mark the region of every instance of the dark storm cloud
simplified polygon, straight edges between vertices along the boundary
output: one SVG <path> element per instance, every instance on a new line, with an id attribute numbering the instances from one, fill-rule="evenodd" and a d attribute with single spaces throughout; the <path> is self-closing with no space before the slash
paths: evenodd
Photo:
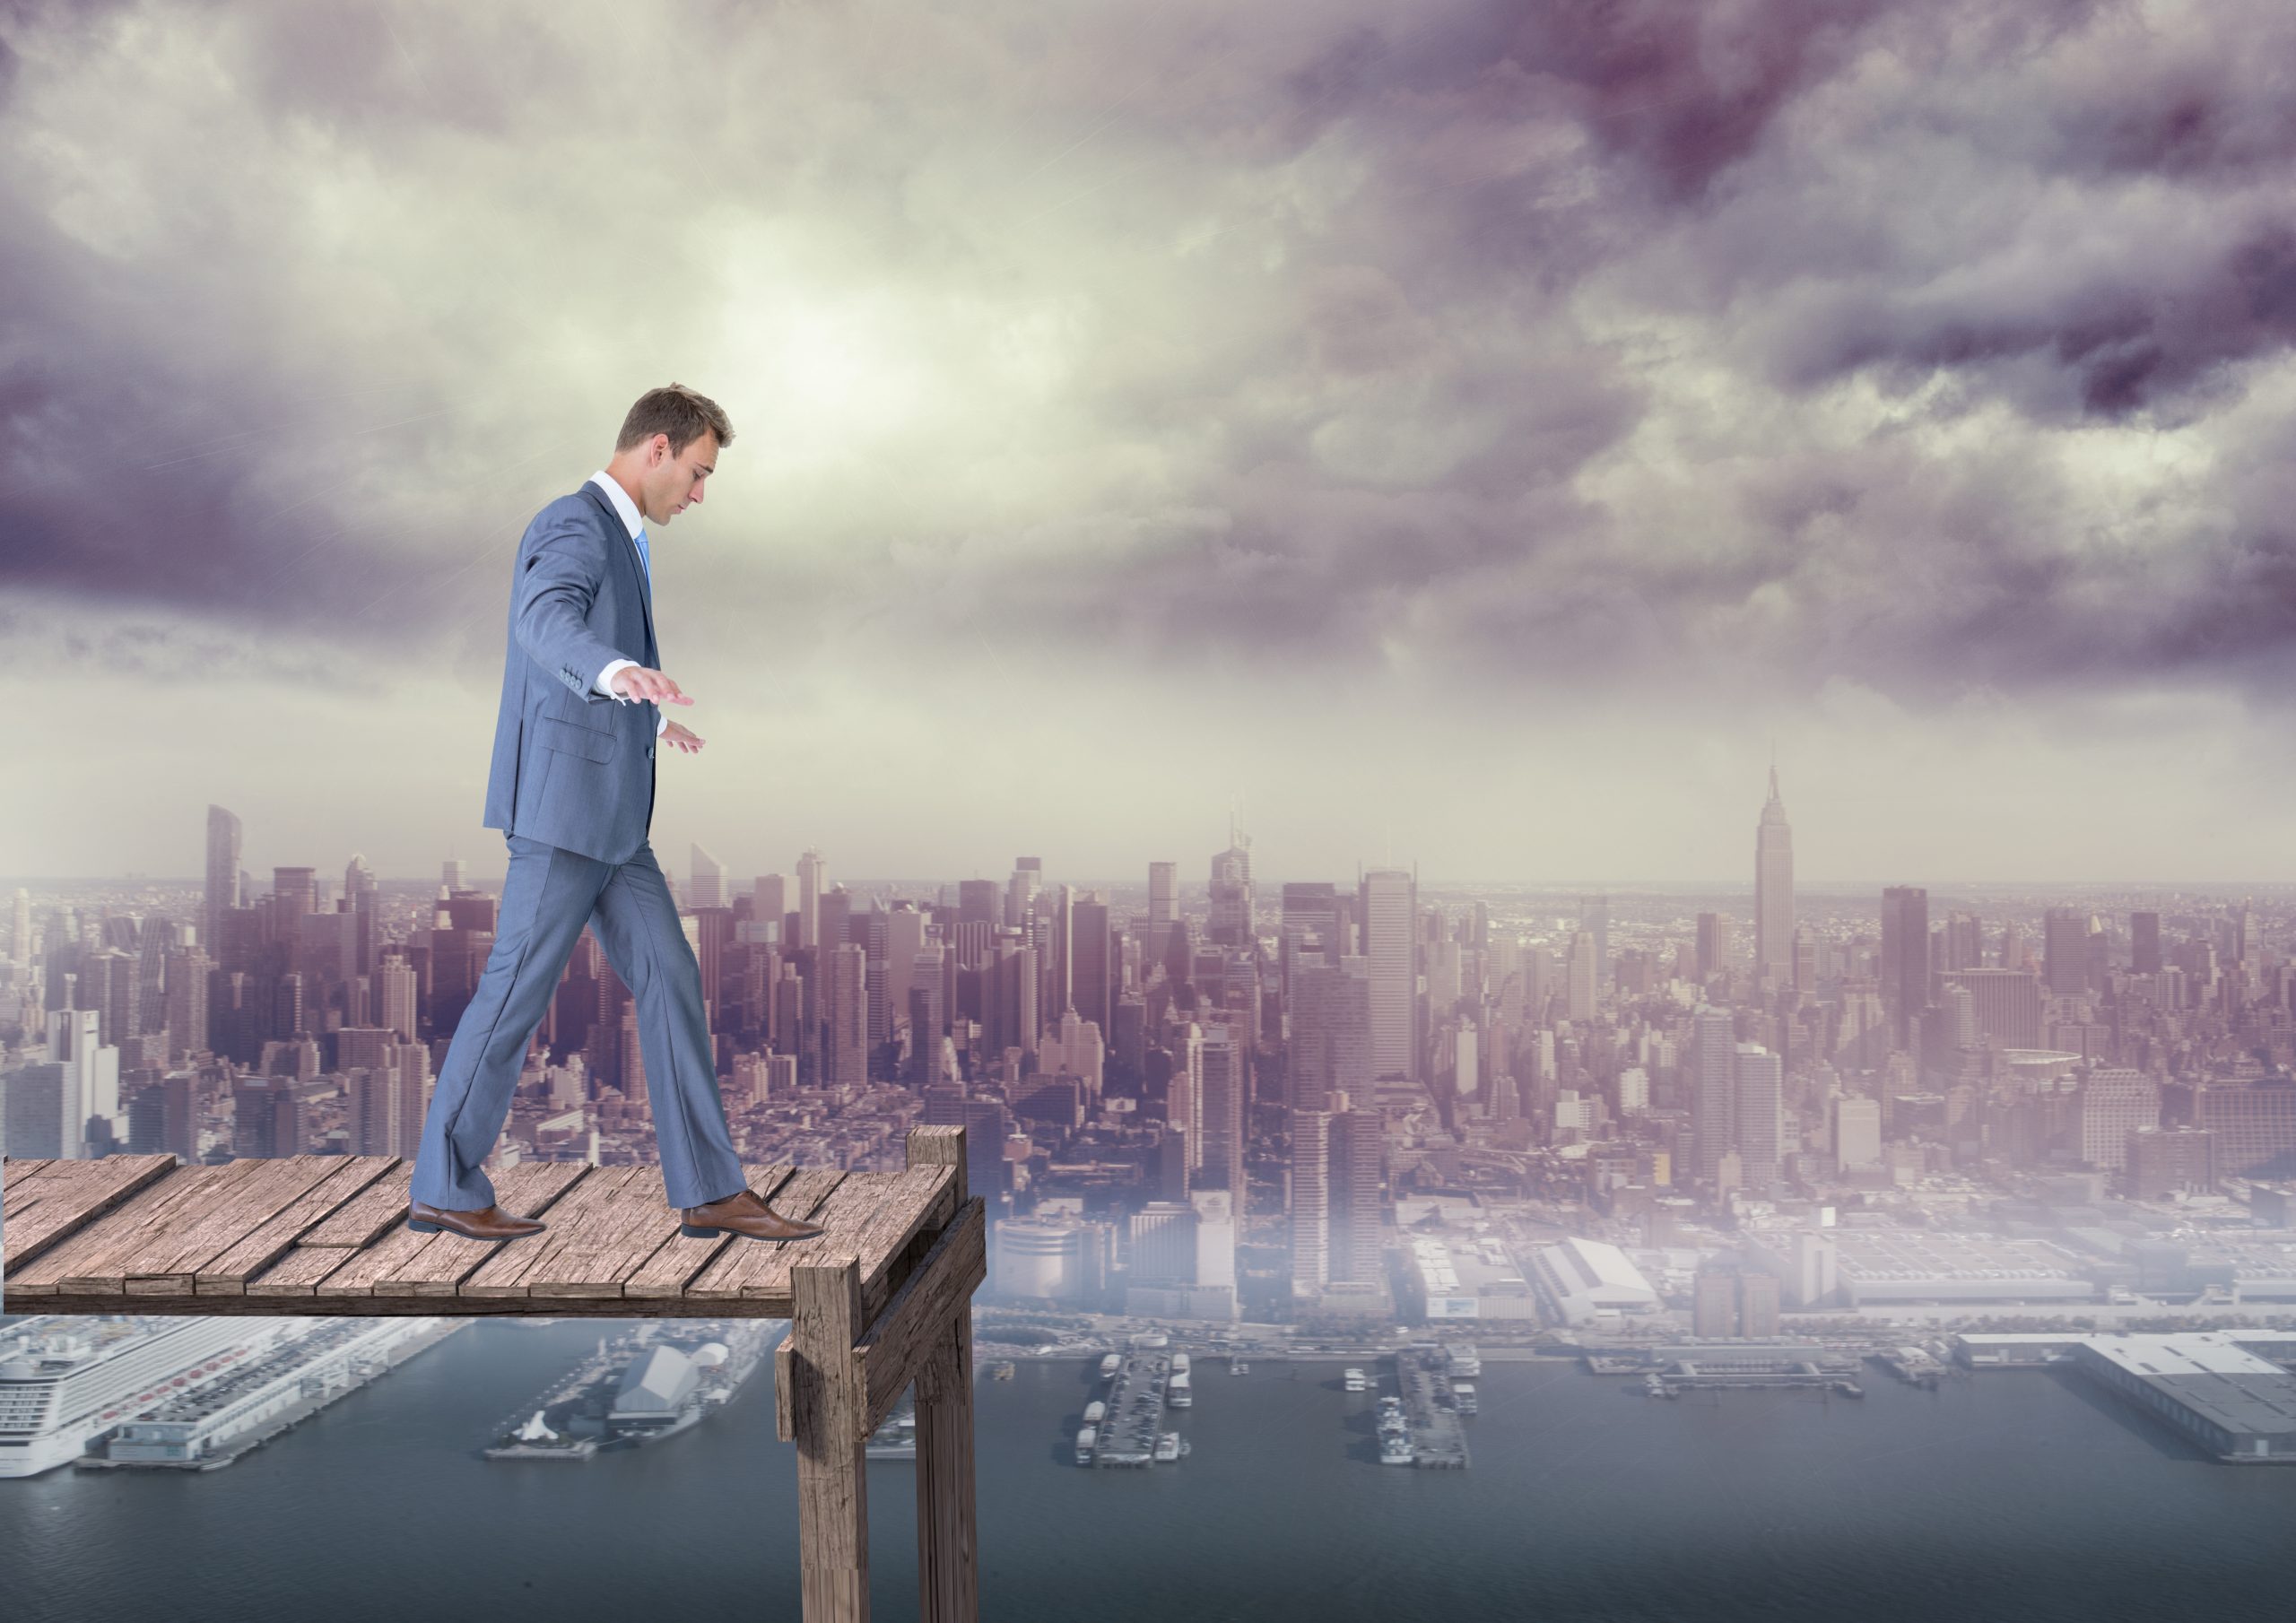
<path id="1" fill-rule="evenodd" d="M 147 37 L 144 80 L 60 10 L 0 9 L 0 101 L 13 160 L 0 185 L 0 579 L 113 616 L 165 612 L 230 634 L 312 633 L 384 656 L 492 654 L 507 550 L 533 508 L 593 467 L 562 352 L 595 349 L 620 404 L 654 295 L 702 309 L 710 343 L 788 277 L 861 300 L 819 345 L 878 358 L 877 397 L 854 387 L 857 430 L 919 414 L 814 482 L 783 527 L 831 538 L 811 553 L 726 546 L 683 634 L 738 639 L 770 603 L 798 650 L 859 627 L 896 650 L 1014 638 L 1155 670 L 1194 659 L 1373 672 L 1399 663 L 1701 696 L 1809 690 L 1844 677 L 1907 698 L 2178 678 L 2271 694 L 2292 675 L 2288 351 L 2296 325 L 2292 24 L 2262 0 L 2149 13 L 2118 4 L 1587 3 L 1122 9 L 1060 19 L 1016 5 L 947 17 L 871 6 L 666 13 L 655 35 L 703 30 L 722 48 L 652 58 L 602 10 L 480 8 L 424 30 L 404 7 L 254 8 Z M 135 91 L 175 84 L 186 105 L 137 117 Z M 1010 485 L 959 494 L 991 454 Z M 818 386 L 767 368 L 752 395 Z M 198 88 L 220 72 L 239 120 Z"/>

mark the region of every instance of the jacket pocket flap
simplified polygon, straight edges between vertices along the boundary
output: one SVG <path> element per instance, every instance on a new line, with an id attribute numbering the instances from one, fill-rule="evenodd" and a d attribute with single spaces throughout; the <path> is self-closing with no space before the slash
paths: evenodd
<path id="1" fill-rule="evenodd" d="M 578 754 L 596 762 L 606 762 L 613 758 L 618 741 L 614 733 L 577 725 L 547 716 L 539 718 L 538 740 L 544 747 L 561 752 Z"/>

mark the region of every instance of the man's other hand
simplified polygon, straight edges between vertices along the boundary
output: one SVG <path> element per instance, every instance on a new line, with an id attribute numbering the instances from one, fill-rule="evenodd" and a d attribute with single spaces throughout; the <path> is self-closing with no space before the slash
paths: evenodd
<path id="1" fill-rule="evenodd" d="M 676 682 L 661 672 L 632 664 L 616 672 L 612 681 L 613 690 L 618 695 L 635 700 L 649 700 L 657 704 L 670 703 L 691 706 L 694 701 L 691 697 L 683 695 Z"/>
<path id="2" fill-rule="evenodd" d="M 664 728 L 662 735 L 665 742 L 686 752 L 698 752 L 705 742 L 700 737 L 681 724 L 670 721 Z"/>

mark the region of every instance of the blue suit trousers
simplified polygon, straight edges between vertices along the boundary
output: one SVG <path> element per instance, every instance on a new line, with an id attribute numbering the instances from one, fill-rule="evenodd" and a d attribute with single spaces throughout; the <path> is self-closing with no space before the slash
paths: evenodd
<path id="1" fill-rule="evenodd" d="M 618 865 L 517 834 L 506 834 L 509 857 L 494 942 L 473 998 L 462 1015 L 433 1090 L 412 1177 L 411 1198 L 446 1210 L 478 1210 L 494 1203 L 495 1191 L 481 1167 L 500 1135 L 525 1055 L 585 925 L 594 926 L 605 956 L 632 994 L 667 1202 L 672 1207 L 700 1206 L 746 1187 L 719 1093 L 698 965 L 649 843 Z"/>

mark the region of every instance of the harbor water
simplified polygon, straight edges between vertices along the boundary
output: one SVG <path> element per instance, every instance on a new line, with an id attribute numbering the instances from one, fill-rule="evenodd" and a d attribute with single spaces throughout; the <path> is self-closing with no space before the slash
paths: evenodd
<path id="1" fill-rule="evenodd" d="M 1891 1623 L 1996 1616 L 2029 1623 L 2284 1619 L 2296 1587 L 2296 1470 L 2222 1466 L 2070 1372 L 1983 1373 L 1925 1391 L 1876 1378 L 1861 1402 L 1812 1390 L 1692 1393 L 1665 1402 L 1566 1362 L 1485 1362 L 1466 1471 L 1382 1469 L 1373 1416 L 1395 1367 L 1373 1363 L 1372 1391 L 1344 1393 L 1342 1366 L 1255 1359 L 1246 1376 L 1198 1358 L 1194 1406 L 1167 1419 L 1193 1443 L 1184 1461 L 1138 1471 L 1080 1471 L 1074 1436 L 1100 1385 L 1096 1358 L 1020 1362 L 1011 1381 L 990 1380 L 984 1358 L 975 1390 L 982 1617 L 1002 1623 L 1139 1623 L 1185 1618 L 1274 1623 L 1449 1623 L 1483 1619 Z M 595 1322 L 535 1328 L 482 1322 L 213 1473 L 56 1471 L 0 1485 L 0 1612 L 28 1623 L 151 1616 L 198 1623 L 403 1623 L 410 1616 L 555 1623 L 685 1614 L 796 1618 L 798 1604 L 795 1449 L 775 1437 L 770 1364 L 718 1415 L 660 1445 L 561 1466 L 483 1460 L 491 1430 L 596 1342 Z M 915 1618 L 913 1464 L 883 1459 L 869 1464 L 874 1618 Z"/>

